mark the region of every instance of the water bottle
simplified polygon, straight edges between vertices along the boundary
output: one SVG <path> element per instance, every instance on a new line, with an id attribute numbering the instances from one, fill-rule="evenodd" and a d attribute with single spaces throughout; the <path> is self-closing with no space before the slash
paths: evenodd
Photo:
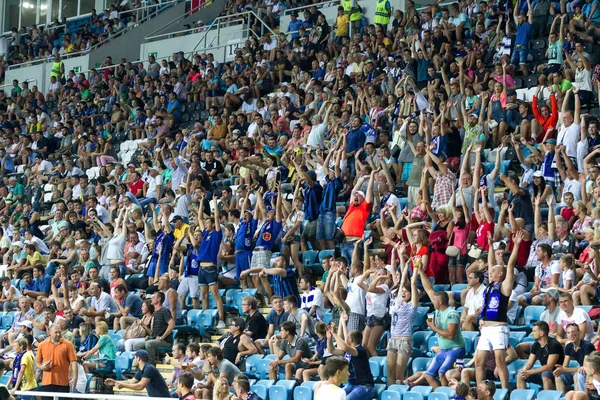
<path id="1" fill-rule="evenodd" d="M 464 367 L 464 360 L 462 359 L 458 359 L 457 361 L 456 359 L 455 367 L 461 372 Z"/>

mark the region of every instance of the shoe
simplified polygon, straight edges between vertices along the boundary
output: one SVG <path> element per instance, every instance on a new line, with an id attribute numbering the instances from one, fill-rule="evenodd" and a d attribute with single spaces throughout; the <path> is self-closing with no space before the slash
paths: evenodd
<path id="1" fill-rule="evenodd" d="M 222 329 L 226 328 L 226 326 L 225 322 L 221 320 L 221 322 L 220 320 L 216 327 L 218 329 Z"/>

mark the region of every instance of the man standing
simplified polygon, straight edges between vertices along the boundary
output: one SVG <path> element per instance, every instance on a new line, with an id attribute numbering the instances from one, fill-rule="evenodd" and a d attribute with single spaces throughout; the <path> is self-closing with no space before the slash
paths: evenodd
<path id="1" fill-rule="evenodd" d="M 337 356 L 332 356 L 327 358 L 325 366 L 325 375 L 328 376 L 328 380 L 320 385 L 316 390 L 314 400 L 346 400 L 346 393 L 340 386 L 348 381 L 349 375 L 349 368 L 348 361 L 344 358 Z"/>
<path id="2" fill-rule="evenodd" d="M 171 398 L 170 393 L 164 378 L 161 375 L 157 368 L 150 363 L 149 362 L 149 354 L 144 350 L 141 349 L 136 351 L 134 358 L 133 365 L 137 366 L 138 370 L 134 378 L 124 381 L 117 381 L 113 379 L 105 379 L 105 385 L 114 386 L 118 389 L 128 389 L 136 391 L 140 391 L 146 389 L 149 397 L 156 398 Z"/>
<path id="3" fill-rule="evenodd" d="M 378 170 L 374 170 L 370 173 L 366 195 L 360 189 L 366 176 L 363 176 L 357 179 L 357 183 L 352 191 L 351 197 L 352 201 L 344 218 L 341 229 L 345 236 L 345 241 L 341 245 L 341 250 L 342 256 L 348 260 L 352 259 L 355 244 L 363 237 L 365 229 L 365 224 L 370 214 L 373 203 L 373 195 L 374 177 Z M 363 254 L 359 253 L 359 260 Z"/>
<path id="4" fill-rule="evenodd" d="M 310 274 L 306 274 L 300 279 L 301 301 L 301 308 L 307 311 L 311 317 L 317 320 L 322 320 L 324 307 L 323 300 L 323 294 L 320 289 L 315 286 L 314 278 Z"/>
<path id="5" fill-rule="evenodd" d="M 539 385 L 543 385 L 543 390 L 554 390 L 554 377 L 553 373 L 556 365 L 563 365 L 564 361 L 564 353 L 561 344 L 555 339 L 548 336 L 549 332 L 549 327 L 547 323 L 539 321 L 535 324 L 532 331 L 532 335 L 536 342 L 532 346 L 531 353 L 525 366 L 517 374 L 517 388 L 522 389 L 527 389 L 527 383 L 534 383 Z M 532 369 L 536 361 L 540 361 L 541 367 Z"/>
<path id="6" fill-rule="evenodd" d="M 38 349 L 36 360 L 36 367 L 43 372 L 41 390 L 45 392 L 54 392 L 69 393 L 70 389 L 76 392 L 76 385 L 78 378 L 78 364 L 73 344 L 61 337 L 61 328 L 57 323 L 49 328 L 49 337 L 41 343 Z M 73 382 L 71 389 L 69 382 Z M 69 374 L 71 378 L 69 381 Z"/>
<path id="7" fill-rule="evenodd" d="M 484 291 L 481 317 L 483 321 L 482 336 L 478 343 L 475 362 L 476 368 L 476 379 L 478 383 L 485 379 L 486 370 L 485 366 L 490 352 L 494 353 L 496 366 L 503 388 L 508 389 L 509 377 L 506 362 L 506 351 L 509 346 L 509 332 L 507 315 L 509 307 L 509 299 L 512 293 L 515 279 L 514 269 L 520 245 L 523 239 L 524 233 L 520 231 L 513 237 L 514 246 L 507 266 L 493 265 L 488 265 L 489 285 Z"/>

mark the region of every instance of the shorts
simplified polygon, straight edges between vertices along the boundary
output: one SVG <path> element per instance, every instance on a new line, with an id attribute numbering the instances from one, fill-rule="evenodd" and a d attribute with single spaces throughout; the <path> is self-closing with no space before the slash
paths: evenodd
<path id="1" fill-rule="evenodd" d="M 316 239 L 317 231 L 317 220 L 312 220 L 314 221 L 308 221 L 303 230 L 302 234 L 302 238 L 305 239 Z"/>
<path id="2" fill-rule="evenodd" d="M 320 214 L 317 220 L 317 227 L 316 240 L 333 240 L 335 232 L 336 215 L 335 212 L 325 212 Z"/>
<path id="3" fill-rule="evenodd" d="M 459 265 L 463 266 L 463 267 L 467 264 L 468 254 L 459 254 L 459 256 L 457 257 L 449 257 L 448 263 L 448 267 L 455 267 Z"/>
<path id="4" fill-rule="evenodd" d="M 521 295 L 527 302 L 527 303 L 531 304 L 533 300 L 533 296 L 529 293 L 531 292 L 526 292 Z M 544 294 L 545 293 L 542 293 L 536 296 L 539 300 L 543 300 Z"/>
<path id="5" fill-rule="evenodd" d="M 481 334 L 477 346 L 476 350 L 486 351 L 505 350 L 509 347 L 509 329 L 507 325 L 500 325 L 498 326 L 483 326 L 481 329 Z"/>
<path id="6" fill-rule="evenodd" d="M 555 378 L 552 372 L 553 371 L 545 371 L 540 374 L 538 374 L 530 375 L 526 380 L 526 382 L 531 383 L 537 384 L 538 385 L 543 386 L 543 379 L 541 378 L 547 378 L 551 380 L 554 380 Z"/>
<path id="7" fill-rule="evenodd" d="M 365 316 L 362 314 L 355 313 L 351 312 L 349 316 L 347 327 L 348 327 L 348 332 L 359 331 L 363 331 L 365 326 Z"/>
<path id="8" fill-rule="evenodd" d="M 198 276 L 190 275 L 191 276 L 182 277 L 179 285 L 177 291 L 178 295 L 185 296 L 190 295 L 190 297 L 197 299 L 199 298 L 199 280 Z"/>
<path id="9" fill-rule="evenodd" d="M 270 268 L 270 261 L 272 253 L 271 251 L 263 248 L 257 248 L 252 253 L 251 264 L 251 268 L 259 268 L 257 267 Z"/>
<path id="10" fill-rule="evenodd" d="M 301 236 L 297 234 L 296 234 L 291 241 L 287 242 L 288 241 L 284 242 L 282 240 L 282 246 L 288 246 L 288 247 L 292 245 L 293 244 L 299 244 L 301 240 Z"/>
<path id="11" fill-rule="evenodd" d="M 528 47 L 524 45 L 516 45 L 514 48 L 513 53 L 510 60 L 510 64 L 513 65 L 522 64 L 526 64 L 527 62 L 528 51 Z"/>
<path id="12" fill-rule="evenodd" d="M 383 317 L 378 317 L 373 315 L 366 318 L 366 325 L 369 327 L 382 326 L 384 325 L 383 321 Z"/>
<path id="13" fill-rule="evenodd" d="M 402 338 L 398 337 L 396 338 L 392 337 L 388 342 L 387 350 L 388 352 L 404 354 L 411 356 L 413 352 L 413 343 L 412 338 Z"/>
<path id="14" fill-rule="evenodd" d="M 252 257 L 252 251 L 247 250 L 243 250 L 236 253 L 235 254 L 236 279 L 239 280 L 240 278 L 240 274 L 244 271 L 250 269 L 250 265 Z"/>
<path id="15" fill-rule="evenodd" d="M 560 71 L 560 70 L 562 67 L 562 65 L 558 64 L 548 64 L 548 66 L 543 70 L 543 74 L 546 75 Z"/>
<path id="16" fill-rule="evenodd" d="M 425 373 L 427 375 L 435 377 L 443 375 L 449 370 L 454 368 L 454 365 L 457 359 L 465 358 L 465 350 L 464 346 L 459 348 L 447 349 L 442 349 L 436 356 L 433 361 L 430 365 Z"/>
<path id="17" fill-rule="evenodd" d="M 198 278 L 199 286 L 210 286 L 218 284 L 218 272 L 216 266 L 210 267 L 200 267 L 199 272 Z"/>

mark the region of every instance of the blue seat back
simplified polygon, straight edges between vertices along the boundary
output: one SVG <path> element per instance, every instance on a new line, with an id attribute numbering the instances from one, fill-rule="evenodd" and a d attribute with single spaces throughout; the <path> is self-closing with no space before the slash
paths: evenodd
<path id="1" fill-rule="evenodd" d="M 422 394 L 425 399 L 433 390 L 433 388 L 429 386 L 414 386 L 411 390 L 410 392 L 416 392 Z"/>
<path id="2" fill-rule="evenodd" d="M 262 385 L 257 384 L 252 386 L 251 385 L 251 390 L 263 399 L 267 399 L 268 392 L 266 388 Z"/>
<path id="3" fill-rule="evenodd" d="M 401 400 L 402 396 L 400 392 L 395 391 L 391 390 L 388 389 L 383 391 L 380 397 L 380 400 Z"/>
<path id="4" fill-rule="evenodd" d="M 433 335 L 433 332 L 429 331 L 418 331 L 413 334 L 413 348 L 418 349 L 423 351 L 427 350 L 428 339 Z"/>
<path id="5" fill-rule="evenodd" d="M 430 393 L 427 398 L 429 400 L 449 400 L 449 396 L 445 393 L 441 392 L 432 392 L 434 393 Z"/>
<path id="6" fill-rule="evenodd" d="M 505 400 L 508 394 L 508 389 L 496 389 L 496 391 L 493 397 L 494 399 L 495 400 Z"/>
<path id="7" fill-rule="evenodd" d="M 425 371 L 433 360 L 434 359 L 430 358 L 420 357 L 421 358 L 417 358 L 412 361 L 412 369 L 414 375 L 415 373 Z"/>
<path id="8" fill-rule="evenodd" d="M 562 393 L 561 391 L 551 390 L 542 390 L 537 393 L 536 398 L 539 400 L 558 400 L 562 397 Z"/>
<path id="9" fill-rule="evenodd" d="M 277 384 L 270 387 L 269 386 L 268 393 L 268 398 L 271 400 L 288 400 L 288 392 L 286 388 Z"/>
<path id="10" fill-rule="evenodd" d="M 455 392 L 452 388 L 443 386 L 439 386 L 435 391 L 435 393 L 442 393 L 446 394 L 449 398 L 451 398 L 455 396 Z"/>
<path id="11" fill-rule="evenodd" d="M 402 395 L 402 400 L 424 400 L 424 396 L 420 393 L 416 392 L 407 392 Z"/>
<path id="12" fill-rule="evenodd" d="M 390 385 L 387 390 L 399 392 L 401 394 L 402 394 L 409 391 L 410 387 L 408 385 L 392 384 L 394 385 Z"/>
<path id="13" fill-rule="evenodd" d="M 541 315 L 546 308 L 545 306 L 540 306 L 532 305 L 527 307 L 526 307 L 524 311 L 524 321 L 526 325 L 533 324 L 531 323 L 536 322 L 540 320 Z"/>
<path id="14" fill-rule="evenodd" d="M 313 398 L 313 391 L 311 387 L 306 386 L 302 385 L 303 386 L 298 386 L 294 388 L 293 395 L 293 399 L 296 400 L 312 400 Z"/>
<path id="15" fill-rule="evenodd" d="M 516 389 L 511 392 L 510 396 L 510 400 L 532 400 L 535 394 L 535 391 L 530 389 Z"/>

